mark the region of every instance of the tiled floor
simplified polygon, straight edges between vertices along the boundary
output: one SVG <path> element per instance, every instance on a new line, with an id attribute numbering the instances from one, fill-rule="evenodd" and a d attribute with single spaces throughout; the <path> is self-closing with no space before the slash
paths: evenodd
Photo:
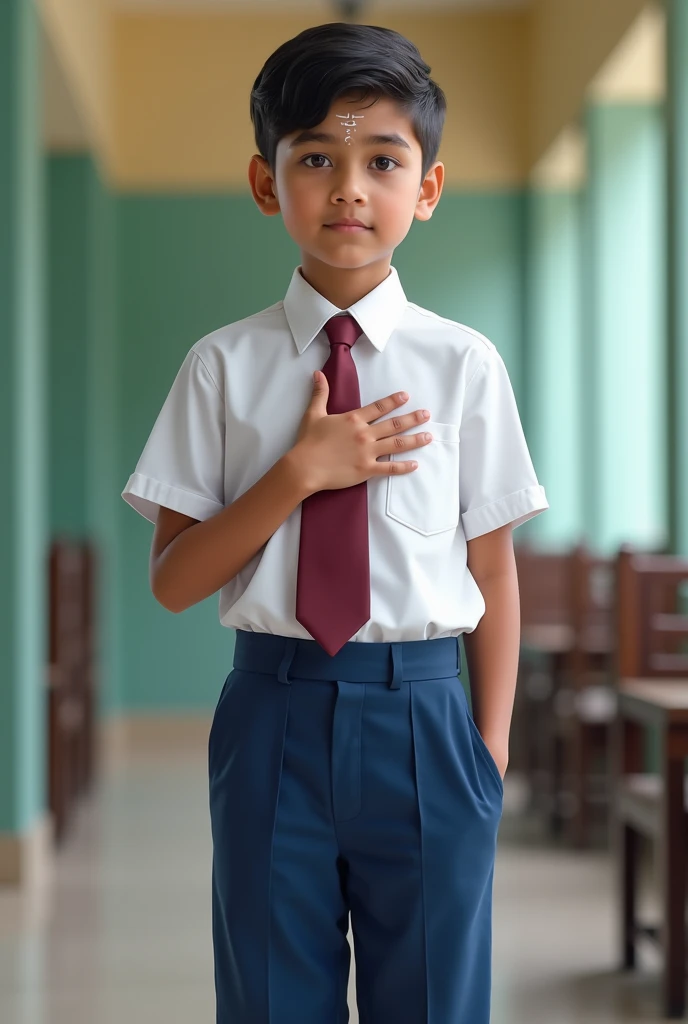
<path id="1" fill-rule="evenodd" d="M 0 1024 L 213 1024 L 215 1018 L 210 923 L 210 843 L 204 746 L 130 757 L 108 772 L 96 800 L 82 808 L 71 836 L 56 864 L 53 881 L 43 897 L 29 901 L 0 889 Z M 576 854 L 544 847 L 519 811 L 517 779 L 508 779 L 494 887 L 493 1024 L 602 1024 L 625 1021 L 646 1024 L 658 1020 L 658 962 L 645 953 L 643 971 L 626 978 L 615 972 L 614 877 L 609 857 L 599 853 Z M 354 975 L 350 984 L 352 1008 Z"/>

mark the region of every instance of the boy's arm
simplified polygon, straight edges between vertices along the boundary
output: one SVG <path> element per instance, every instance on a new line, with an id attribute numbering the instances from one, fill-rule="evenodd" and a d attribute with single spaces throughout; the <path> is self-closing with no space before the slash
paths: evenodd
<path id="1" fill-rule="evenodd" d="M 484 597 L 485 611 L 476 628 L 463 636 L 469 671 L 473 713 L 480 732 L 503 776 L 508 763 L 508 741 L 515 694 L 520 642 L 520 606 L 517 575 L 512 536 L 512 523 L 467 541 L 467 565 Z"/>
<path id="2" fill-rule="evenodd" d="M 289 451 L 277 461 L 268 472 L 236 500 L 212 517 L 199 521 L 161 505 L 151 546 L 149 571 L 151 589 L 158 602 L 171 612 L 181 612 L 213 594 L 238 574 L 304 499 L 310 494 L 301 464 Z"/>

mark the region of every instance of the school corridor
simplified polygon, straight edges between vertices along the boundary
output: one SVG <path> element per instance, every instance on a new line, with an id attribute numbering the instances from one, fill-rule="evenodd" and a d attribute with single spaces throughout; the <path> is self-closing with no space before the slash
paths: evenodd
<path id="1" fill-rule="evenodd" d="M 445 190 L 432 221 L 416 221 L 392 261 L 410 301 L 485 334 L 506 363 L 532 459 L 551 507 L 514 531 L 520 595 L 521 649 L 494 883 L 492 1024 L 641 1024 L 685 1017 L 688 707 L 688 0 L 54 0 L 0 0 L 0 658 L 0 1024 L 204 1024 L 214 1019 L 207 752 L 211 719 L 233 658 L 235 635 L 219 623 L 217 594 L 174 616 L 153 599 L 148 579 L 152 527 L 120 497 L 188 349 L 206 334 L 283 299 L 299 256 L 279 217 L 262 217 L 249 191 L 246 168 L 255 149 L 248 96 L 262 63 L 279 44 L 309 26 L 348 19 L 395 28 L 417 44 L 448 100 L 440 158 L 446 166 Z M 348 983 L 352 1024 L 356 1024 L 355 964 Z"/>

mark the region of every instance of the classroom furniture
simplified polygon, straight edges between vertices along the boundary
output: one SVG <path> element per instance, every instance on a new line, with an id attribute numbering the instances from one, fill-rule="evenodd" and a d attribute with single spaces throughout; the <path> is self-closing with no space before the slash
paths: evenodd
<path id="1" fill-rule="evenodd" d="M 582 541 L 570 553 L 569 577 L 572 635 L 570 648 L 564 654 L 558 691 L 553 702 L 552 728 L 556 750 L 552 768 L 555 803 L 566 838 L 577 848 L 590 845 L 593 818 L 602 825 L 606 843 L 610 798 L 610 734 L 616 711 L 617 694 L 613 674 L 613 622 L 615 567 L 612 559 L 593 554 Z"/>
<path id="2" fill-rule="evenodd" d="M 521 619 L 521 641 L 512 734 L 514 738 L 515 757 L 510 753 L 510 764 L 524 771 L 529 784 L 530 808 L 547 814 L 553 827 L 557 827 L 558 815 L 553 780 L 557 770 L 554 762 L 559 752 L 552 730 L 555 700 L 561 677 L 573 640 L 570 575 L 571 567 L 570 552 L 545 552 L 536 550 L 527 543 L 514 546 L 518 577 Z"/>
<path id="3" fill-rule="evenodd" d="M 613 731 L 613 789 L 612 845 L 618 866 L 618 896 L 621 962 L 626 970 L 635 967 L 637 940 L 648 939 L 657 944 L 663 953 L 662 1004 L 666 1018 L 682 1018 L 685 1012 L 685 930 L 687 797 L 684 764 L 688 751 L 688 628 L 685 590 L 688 579 L 688 559 L 667 555 L 638 553 L 625 545 L 617 557 L 615 614 L 618 708 Z M 653 842 L 660 874 L 660 918 L 657 925 L 638 920 L 637 901 L 639 853 L 642 837 Z M 647 772 L 647 727 L 653 728 L 658 742 L 657 771 Z"/>
<path id="4" fill-rule="evenodd" d="M 48 602 L 49 652 L 46 670 L 48 803 L 53 820 L 53 836 L 57 846 L 63 842 L 80 797 L 86 794 L 93 784 L 96 769 L 95 724 L 97 713 L 97 697 L 95 644 L 96 600 L 96 555 L 94 545 L 86 540 L 58 536 L 51 541 L 48 556 Z"/>

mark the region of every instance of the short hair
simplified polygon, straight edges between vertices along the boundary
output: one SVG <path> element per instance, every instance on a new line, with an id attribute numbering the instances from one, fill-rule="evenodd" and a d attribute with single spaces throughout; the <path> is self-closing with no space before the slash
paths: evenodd
<path id="1" fill-rule="evenodd" d="M 353 96 L 363 102 L 369 98 L 387 97 L 398 102 L 409 117 L 423 153 L 423 178 L 436 158 L 440 145 L 446 109 L 446 99 L 443 91 L 429 76 L 430 68 L 423 60 L 416 46 L 401 34 L 388 28 L 350 23 L 331 23 L 308 28 L 283 44 L 268 58 L 256 79 L 250 96 L 250 110 L 258 151 L 274 170 L 277 145 L 281 138 L 297 130 L 315 127 L 324 120 L 334 100 L 341 96 Z"/>

